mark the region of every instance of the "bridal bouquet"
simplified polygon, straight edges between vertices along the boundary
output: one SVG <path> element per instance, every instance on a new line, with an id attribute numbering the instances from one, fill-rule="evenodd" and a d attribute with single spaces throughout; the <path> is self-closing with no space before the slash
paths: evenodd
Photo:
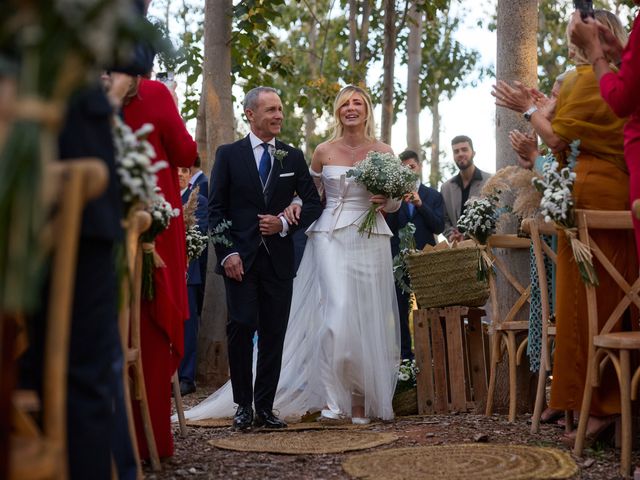
<path id="1" fill-rule="evenodd" d="M 357 163 L 353 169 L 347 171 L 346 176 L 353 177 L 356 182 L 362 185 L 371 193 L 384 195 L 390 198 L 399 198 L 415 189 L 415 184 L 418 178 L 408 167 L 404 166 L 394 154 L 370 151 L 362 162 Z M 368 210 L 363 221 L 357 230 L 362 236 L 365 232 L 370 237 L 376 225 L 376 217 L 380 205 L 372 204 Z"/>
<path id="2" fill-rule="evenodd" d="M 573 171 L 579 152 L 579 139 L 570 144 L 571 152 L 567 160 L 567 166 L 561 168 L 557 160 L 550 154 L 549 161 L 544 164 L 542 178 L 534 178 L 532 182 L 536 189 L 542 193 L 542 198 L 540 202 L 541 212 L 547 222 L 554 222 L 564 233 L 571 246 L 573 255 L 580 272 L 581 277 L 586 284 L 597 286 L 599 282 L 593 265 L 592 254 L 588 246 L 577 238 L 577 230 L 574 213 L 575 204 L 572 193 L 576 175 Z"/>
<path id="3" fill-rule="evenodd" d="M 166 161 L 151 162 L 156 155 L 153 147 L 147 139 L 149 134 L 153 131 L 153 125 L 145 124 L 135 132 L 117 116 L 114 116 L 114 123 L 113 130 L 116 153 L 117 172 L 121 186 L 121 190 L 124 207 L 124 216 L 127 217 L 131 209 L 136 205 L 141 204 L 148 205 L 152 203 L 156 195 L 157 179 L 157 172 L 169 166 Z"/>
<path id="4" fill-rule="evenodd" d="M 143 254 L 142 287 L 143 297 L 148 300 L 152 300 L 155 296 L 153 274 L 154 268 L 163 268 L 166 266 L 163 260 L 155 249 L 155 238 L 161 233 L 168 228 L 171 219 L 177 217 L 180 213 L 179 209 L 173 207 L 165 198 L 157 188 L 155 197 L 148 210 L 150 212 L 152 220 L 151 226 L 141 235 Z"/>

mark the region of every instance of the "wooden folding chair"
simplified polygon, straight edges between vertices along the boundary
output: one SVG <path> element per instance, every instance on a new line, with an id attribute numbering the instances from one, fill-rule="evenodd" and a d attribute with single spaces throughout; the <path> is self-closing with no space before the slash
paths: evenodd
<path id="1" fill-rule="evenodd" d="M 516 316 L 530 301 L 530 285 L 524 287 L 514 276 L 507 265 L 499 257 L 494 254 L 494 249 L 529 249 L 531 240 L 512 235 L 494 235 L 489 238 L 488 246 L 494 266 L 495 275 L 489 274 L 490 297 L 492 304 L 492 322 L 491 326 L 492 334 L 491 343 L 490 376 L 485 415 L 491 415 L 493 410 L 493 399 L 495 390 L 497 366 L 502 359 L 504 353 L 506 349 L 509 375 L 509 422 L 514 422 L 516 418 L 517 398 L 517 386 L 516 369 L 520 363 L 527 344 L 527 338 L 517 343 L 517 336 L 528 331 L 528 321 L 521 321 L 515 320 Z M 511 307 L 506 315 L 501 316 L 498 301 L 496 277 L 499 273 L 515 290 L 519 296 Z"/>
<path id="2" fill-rule="evenodd" d="M 623 292 L 624 296 L 610 315 L 602 328 L 598 328 L 597 292 L 598 286 L 585 285 L 586 291 L 590 342 L 589 345 L 587 374 L 574 450 L 575 455 L 581 455 L 584 447 L 586 430 L 590 411 L 593 388 L 598 386 L 601 373 L 609 361 L 615 369 L 620 387 L 621 411 L 621 450 L 620 471 L 623 476 L 629 476 L 631 467 L 632 431 L 631 401 L 637 399 L 640 368 L 631 373 L 630 357 L 633 350 L 640 350 L 640 331 L 612 331 L 624 317 L 626 312 L 634 306 L 640 309 L 640 279 L 636 276 L 633 284 L 629 284 L 603 252 L 590 234 L 590 230 L 609 230 L 615 236 L 617 231 L 633 229 L 631 211 L 610 211 L 576 210 L 579 237 L 581 241 L 590 247 L 594 262 L 598 261 Z"/>
<path id="3" fill-rule="evenodd" d="M 144 434 L 147 442 L 151 464 L 154 471 L 161 471 L 161 466 L 153 431 L 144 378 L 144 374 L 141 353 L 140 328 L 140 311 L 142 288 L 142 250 L 140 242 L 140 235 L 151 226 L 151 217 L 148 212 L 135 209 L 124 223 L 125 231 L 125 250 L 128 268 L 128 274 L 122 286 L 121 297 L 121 308 L 119 318 L 119 327 L 123 349 L 124 363 L 124 393 L 129 425 L 130 434 L 134 447 L 139 477 L 142 476 L 135 426 L 133 419 L 132 397 L 130 391 L 130 380 L 133 386 L 135 398 L 139 405 Z"/>
<path id="4" fill-rule="evenodd" d="M 530 234 L 534 252 L 538 276 L 538 284 L 540 293 L 542 330 L 541 346 L 537 387 L 535 405 L 531 425 L 531 433 L 538 433 L 539 431 L 541 417 L 545 403 L 546 389 L 546 381 L 552 369 L 550 346 L 551 337 L 555 337 L 556 333 L 555 324 L 550 323 L 551 315 L 551 293 L 548 289 L 548 279 L 545 264 L 545 257 L 550 259 L 555 266 L 558 257 L 551 247 L 542 239 L 542 235 L 550 237 L 558 234 L 554 225 L 541 220 L 525 219 L 522 224 L 523 231 Z M 570 432 L 573 427 L 573 411 L 565 411 L 565 431 Z"/>
<path id="5" fill-rule="evenodd" d="M 37 424 L 27 412 L 20 408 L 22 402 L 14 399 L 13 421 L 15 433 L 11 440 L 9 479 L 21 480 L 51 478 L 62 479 L 67 477 L 66 447 L 67 387 L 68 353 L 77 256 L 82 215 L 85 204 L 102 193 L 106 187 L 108 179 L 107 169 L 100 160 L 87 158 L 55 163 L 47 167 L 45 177 L 50 184 L 59 182 L 59 188 L 56 196 L 57 206 L 52 223 L 52 254 L 50 290 L 46 316 L 47 322 L 44 359 L 42 402 L 28 407 L 41 409 L 42 427 Z"/>

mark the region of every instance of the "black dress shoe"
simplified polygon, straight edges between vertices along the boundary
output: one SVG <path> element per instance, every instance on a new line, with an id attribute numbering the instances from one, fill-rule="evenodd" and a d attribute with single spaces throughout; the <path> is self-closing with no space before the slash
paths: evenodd
<path id="1" fill-rule="evenodd" d="M 277 429 L 286 428 L 287 424 L 274 415 L 271 411 L 267 410 L 257 410 L 254 422 L 254 426 L 258 428 Z"/>
<path id="2" fill-rule="evenodd" d="M 248 405 L 248 406 L 239 405 L 233 420 L 233 428 L 237 430 L 243 431 L 250 430 L 252 426 L 253 422 L 253 411 L 252 406 Z"/>
<path id="3" fill-rule="evenodd" d="M 194 383 L 193 382 L 185 381 L 180 381 L 180 390 L 181 396 L 184 396 L 195 392 L 196 391 L 196 387 Z"/>

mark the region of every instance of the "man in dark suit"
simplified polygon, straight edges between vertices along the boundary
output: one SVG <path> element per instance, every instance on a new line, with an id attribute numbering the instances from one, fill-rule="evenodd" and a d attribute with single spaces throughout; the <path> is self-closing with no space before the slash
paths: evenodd
<path id="1" fill-rule="evenodd" d="M 423 249 L 427 244 L 436 245 L 435 237 L 444 231 L 444 208 L 441 194 L 434 189 L 421 184 L 418 180 L 415 191 L 406 195 L 399 210 L 386 216 L 387 222 L 394 234 L 391 240 L 391 248 L 392 256 L 399 254 L 400 244 L 398 232 L 409 223 L 413 223 L 415 227 L 414 239 L 418 250 Z M 403 359 L 412 359 L 411 340 L 409 325 L 409 293 L 405 293 L 396 284 L 396 290 L 399 312 L 401 339 L 401 355 Z M 421 172 L 421 165 L 417 154 L 409 149 L 399 155 L 403 164 L 408 167 L 415 173 L 420 176 Z"/>
<path id="2" fill-rule="evenodd" d="M 195 392 L 196 388 L 195 380 L 196 366 L 197 337 L 200 319 L 198 304 L 201 288 L 204 282 L 204 273 L 201 269 L 200 258 L 195 258 L 189 262 L 187 273 L 187 287 L 189 306 L 189 318 L 184 324 L 184 353 L 179 368 L 180 391 L 182 396 Z M 181 200 L 183 206 L 188 202 L 192 193 L 197 191 L 197 206 L 194 214 L 201 233 L 205 234 L 208 229 L 207 198 L 199 193 L 199 186 L 190 186 L 191 170 L 182 166 L 178 170 L 178 177 L 181 190 Z"/>
<path id="3" fill-rule="evenodd" d="M 233 422 L 235 429 L 248 430 L 254 423 L 257 427 L 282 428 L 287 425 L 273 414 L 272 408 L 280 373 L 282 350 L 290 309 L 294 272 L 294 253 L 291 235 L 296 228 L 307 228 L 321 213 L 320 201 L 302 152 L 275 139 L 281 130 L 283 115 L 282 103 L 276 91 L 268 87 L 258 87 L 248 92 L 244 100 L 244 109 L 251 131 L 248 136 L 232 144 L 223 145 L 218 148 L 212 173 L 209 201 L 209 225 L 213 229 L 224 220 L 232 222 L 227 236 L 232 245 L 215 244 L 217 260 L 216 271 L 224 276 L 228 314 L 227 333 L 230 370 L 234 401 L 238 406 Z M 296 192 L 303 202 L 299 225 L 289 225 L 281 214 L 290 203 Z M 252 381 L 253 336 L 258 331 L 258 354 L 255 386 Z M 253 403 L 256 410 L 255 423 L 253 417 Z"/>

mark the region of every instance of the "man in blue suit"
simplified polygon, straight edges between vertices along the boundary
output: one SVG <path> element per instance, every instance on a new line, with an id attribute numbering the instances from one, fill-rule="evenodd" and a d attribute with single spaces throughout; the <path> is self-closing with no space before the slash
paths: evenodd
<path id="1" fill-rule="evenodd" d="M 277 92 L 270 87 L 257 87 L 247 93 L 244 100 L 244 111 L 250 126 L 250 134 L 235 143 L 219 146 L 212 172 L 209 200 L 209 227 L 214 228 L 225 220 L 232 222 L 227 236 L 232 246 L 215 243 L 217 259 L 216 272 L 224 276 L 228 314 L 227 331 L 229 362 L 234 401 L 238 406 L 233 423 L 236 430 L 249 430 L 252 426 L 283 429 L 287 425 L 274 415 L 272 409 L 280 372 L 283 344 L 288 321 L 294 276 L 294 250 L 291 235 L 297 228 L 305 228 L 318 218 L 321 212 L 320 200 L 302 152 L 276 139 L 282 129 L 283 107 Z M 290 226 L 281 214 L 297 194 L 303 201 L 299 224 Z M 258 334 L 258 353 L 255 382 L 252 375 L 253 339 L 256 330 Z M 253 405 L 257 409 L 254 422 Z"/>
<path id="2" fill-rule="evenodd" d="M 200 318 L 198 303 L 201 288 L 204 281 L 204 275 L 201 269 L 200 259 L 196 258 L 189 262 L 187 274 L 187 286 L 189 306 L 189 318 L 184 324 L 184 354 L 179 369 L 180 391 L 183 396 L 196 391 L 195 377 L 196 369 L 196 358 L 197 340 Z M 189 181 L 191 173 L 189 168 L 181 167 L 178 171 L 178 177 L 181 190 L 181 198 L 183 207 L 188 201 L 192 193 L 197 191 L 197 207 L 195 213 L 196 221 L 201 233 L 206 234 L 208 227 L 207 200 L 201 193 L 198 186 L 192 187 Z"/>
<path id="3" fill-rule="evenodd" d="M 196 187 L 199 188 L 199 195 L 202 195 L 208 202 L 209 180 L 206 174 L 205 175 L 201 168 L 201 160 L 199 155 L 190 170 L 190 178 L 188 181 L 188 187 L 190 191 L 194 190 Z M 197 294 L 197 305 L 198 315 L 201 315 L 205 289 L 208 255 L 208 247 L 205 248 L 198 260 L 200 272 L 200 283 Z M 203 234 L 207 232 L 202 229 Z"/>
<path id="4" fill-rule="evenodd" d="M 437 235 L 444 231 L 444 206 L 441 194 L 434 189 L 423 185 L 418 179 L 415 191 L 406 195 L 399 210 L 386 216 L 387 223 L 394 234 L 391 240 L 391 248 L 392 256 L 397 256 L 400 248 L 399 231 L 409 223 L 413 223 L 415 227 L 414 239 L 418 250 L 422 250 L 427 244 L 435 246 Z M 403 359 L 412 359 L 411 338 L 409 326 L 409 293 L 405 293 L 396 284 L 396 290 L 399 312 L 401 339 L 401 355 Z M 416 153 L 410 150 L 405 150 L 400 156 L 401 162 L 419 176 L 421 175 L 421 164 Z"/>

